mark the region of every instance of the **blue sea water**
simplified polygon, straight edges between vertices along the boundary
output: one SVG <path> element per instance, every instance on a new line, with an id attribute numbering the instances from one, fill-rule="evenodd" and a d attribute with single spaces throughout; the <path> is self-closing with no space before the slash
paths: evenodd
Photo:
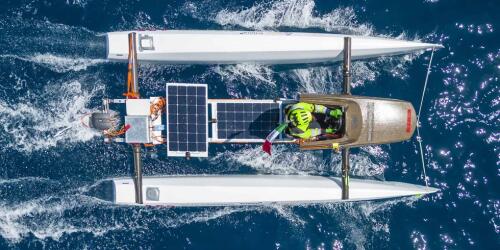
<path id="1" fill-rule="evenodd" d="M 500 132 L 499 128 L 500 104 L 499 74 L 500 70 L 500 3 L 496 1 L 419 0 L 353 1 L 274 0 L 266 1 L 214 0 L 210 1 L 4 0 L 0 6 L 0 248 L 91 249 L 377 249 L 500 249 Z M 119 97 L 124 90 L 126 64 L 105 61 L 104 32 L 132 29 L 192 29 L 265 30 L 321 32 L 371 35 L 440 43 L 446 47 L 435 53 L 428 88 L 422 109 L 422 133 L 429 184 L 442 190 L 420 199 L 409 198 L 384 201 L 324 205 L 194 208 L 118 207 L 89 196 L 89 190 L 105 178 L 131 175 L 132 158 L 128 146 L 104 144 L 98 134 L 81 126 L 80 117 L 100 106 L 101 97 Z M 294 98 L 301 92 L 340 92 L 341 64 L 295 67 L 242 65 L 196 66 L 140 65 L 140 82 L 143 95 L 162 95 L 165 82 L 199 82 L 208 84 L 210 97 Z M 259 146 L 226 145 L 211 148 L 209 159 L 167 159 L 163 150 L 145 155 L 144 175 L 187 174 L 317 174 L 340 175 L 339 156 L 328 152 L 298 152 L 294 146 L 276 146 L 272 157 L 262 154 Z M 361 61 L 353 63 L 355 94 L 410 100 L 418 108 L 430 52 Z M 416 138 L 408 142 L 366 147 L 352 151 L 352 176 L 424 184 Z"/>

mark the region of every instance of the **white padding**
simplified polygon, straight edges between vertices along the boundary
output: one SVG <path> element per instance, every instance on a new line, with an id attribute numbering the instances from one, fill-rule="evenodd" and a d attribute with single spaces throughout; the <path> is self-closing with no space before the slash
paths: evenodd
<path id="1" fill-rule="evenodd" d="M 126 111 L 128 116 L 149 116 L 150 114 L 150 100 L 148 99 L 128 99 L 126 102 Z"/>

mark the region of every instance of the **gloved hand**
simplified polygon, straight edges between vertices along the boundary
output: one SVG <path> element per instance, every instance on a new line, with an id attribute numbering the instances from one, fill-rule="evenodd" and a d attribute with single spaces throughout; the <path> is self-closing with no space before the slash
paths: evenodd
<path id="1" fill-rule="evenodd" d="M 335 118 L 338 119 L 342 116 L 342 110 L 340 109 L 333 109 L 335 110 L 331 110 L 329 113 L 330 116 Z"/>
<path id="2" fill-rule="evenodd" d="M 336 130 L 332 128 L 326 128 L 325 131 L 326 134 L 332 134 L 336 132 Z"/>

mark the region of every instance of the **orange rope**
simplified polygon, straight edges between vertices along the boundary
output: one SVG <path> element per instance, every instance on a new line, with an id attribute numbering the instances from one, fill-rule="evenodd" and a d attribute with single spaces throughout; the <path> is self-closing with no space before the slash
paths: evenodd
<path id="1" fill-rule="evenodd" d="M 153 136 L 152 139 L 163 144 L 164 143 L 165 143 L 166 138 L 165 138 L 161 136 Z"/>
<path id="2" fill-rule="evenodd" d="M 126 132 L 130 127 L 130 125 L 126 124 L 128 125 L 122 125 L 122 127 L 118 130 L 108 129 L 110 130 L 104 131 L 104 133 L 105 135 L 109 137 L 116 137 L 125 134 Z"/>
<path id="3" fill-rule="evenodd" d="M 164 110 L 165 108 L 166 102 L 164 98 L 160 97 L 157 101 L 151 104 L 150 109 L 150 113 L 152 117 L 152 121 L 156 120 L 161 114 Z"/>
<path id="4" fill-rule="evenodd" d="M 161 136 L 153 136 L 152 139 L 160 143 L 161 144 L 164 144 L 165 143 L 165 139 L 167 139 Z M 160 144 L 156 144 L 151 143 L 149 144 L 144 144 L 144 146 L 148 147 L 152 147 Z"/>

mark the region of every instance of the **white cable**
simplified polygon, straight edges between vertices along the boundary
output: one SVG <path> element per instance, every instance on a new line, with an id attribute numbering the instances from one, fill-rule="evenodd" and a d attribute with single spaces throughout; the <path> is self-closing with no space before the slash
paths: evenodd
<path id="1" fill-rule="evenodd" d="M 420 116 L 424 98 L 427 86 L 428 80 L 431 70 L 432 61 L 435 48 L 433 46 L 432 50 L 431 55 L 428 66 L 426 76 L 423 90 L 422 94 L 418 113 L 417 118 L 417 140 L 419 144 L 421 158 L 422 168 L 424 176 L 425 185 L 428 186 L 428 182 L 425 167 L 424 155 L 422 143 L 422 138 L 421 138 L 419 129 L 421 124 L 420 123 Z"/>
<path id="2" fill-rule="evenodd" d="M 417 124 L 417 140 L 419 144 L 421 158 L 422 168 L 424 176 L 425 185 L 428 186 L 428 182 L 426 174 L 424 158 L 422 143 L 422 140 L 420 136 L 419 127 L 421 125 Z"/>
<path id="3" fill-rule="evenodd" d="M 424 87 L 421 99 L 418 113 L 417 117 L 420 118 L 421 110 L 423 102 L 425 95 L 425 91 L 427 87 L 428 79 L 430 74 L 431 66 L 433 58 L 433 56 L 435 48 L 433 46 L 430 59 L 428 66 L 425 80 Z"/>

